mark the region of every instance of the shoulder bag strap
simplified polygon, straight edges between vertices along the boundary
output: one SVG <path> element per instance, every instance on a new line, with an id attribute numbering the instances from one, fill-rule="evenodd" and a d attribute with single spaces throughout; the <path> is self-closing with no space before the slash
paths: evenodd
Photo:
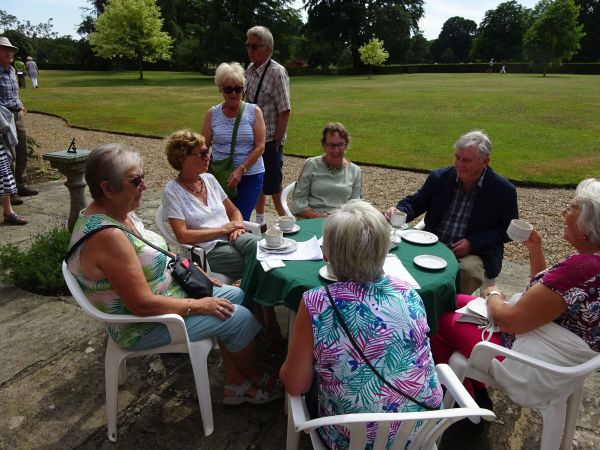
<path id="1" fill-rule="evenodd" d="M 262 74 L 257 87 L 254 98 L 252 102 L 252 103 L 257 104 L 258 97 L 262 87 L 263 81 L 273 59 L 269 59 Z"/>
<path id="2" fill-rule="evenodd" d="M 241 101 L 240 106 L 240 107 L 236 116 L 236 118 L 233 129 L 231 142 L 230 153 L 229 158 L 233 158 L 238 130 L 241 117 L 245 108 L 245 102 Z"/>
<path id="3" fill-rule="evenodd" d="M 440 406 L 433 408 L 405 393 L 400 390 L 395 386 L 388 382 L 381 374 L 371 363 L 364 354 L 354 339 L 346 325 L 333 299 L 327 286 L 325 288 L 328 297 L 337 319 L 339 322 L 354 348 L 359 354 L 371 370 L 384 384 L 397 393 L 416 404 L 427 410 L 438 410 Z"/>

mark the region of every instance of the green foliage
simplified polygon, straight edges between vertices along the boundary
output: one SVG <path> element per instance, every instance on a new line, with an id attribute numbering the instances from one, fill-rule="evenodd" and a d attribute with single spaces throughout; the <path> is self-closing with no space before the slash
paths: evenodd
<path id="1" fill-rule="evenodd" d="M 160 11 L 155 0 L 108 0 L 103 13 L 97 19 L 95 25 L 96 31 L 90 34 L 88 38 L 91 46 L 99 56 L 109 59 L 117 57 L 135 58 L 137 60 L 141 81 L 143 78 L 142 61 L 149 62 L 154 62 L 158 60 L 168 60 L 171 55 L 172 40 L 166 32 L 161 31 L 163 22 Z"/>
<path id="2" fill-rule="evenodd" d="M 583 25 L 583 31 L 585 34 L 581 42 L 581 48 L 574 57 L 574 61 L 583 62 L 600 61 L 600 0 L 575 0 L 575 2 L 580 8 L 578 23 Z"/>
<path id="3" fill-rule="evenodd" d="M 370 41 L 359 48 L 359 52 L 361 60 L 364 64 L 369 66 L 369 78 L 371 78 L 371 70 L 372 66 L 377 66 L 381 65 L 386 61 L 389 56 L 388 52 L 383 48 L 384 42 L 376 38 L 370 39 Z"/>
<path id="4" fill-rule="evenodd" d="M 443 62 L 468 62 L 471 44 L 477 28 L 477 24 L 474 21 L 457 16 L 449 18 L 444 24 L 438 37 L 431 47 L 431 53 L 434 61 Z M 445 56 L 450 54 L 451 57 Z"/>
<path id="5" fill-rule="evenodd" d="M 30 249 L 23 251 L 11 243 L 0 247 L 0 267 L 8 271 L 7 277 L 18 287 L 28 291 L 44 295 L 66 294 L 68 292 L 62 276 L 61 264 L 68 247 L 71 235 L 67 228 L 56 228 L 45 234 L 34 237 Z"/>
<path id="6" fill-rule="evenodd" d="M 545 77 L 549 67 L 558 66 L 564 61 L 568 61 L 579 48 L 579 42 L 583 36 L 582 25 L 576 24 L 580 8 L 571 0 L 556 0 L 552 2 L 545 3 L 545 8 L 536 19 L 524 37 L 524 50 L 527 58 L 535 67 L 540 69 Z"/>

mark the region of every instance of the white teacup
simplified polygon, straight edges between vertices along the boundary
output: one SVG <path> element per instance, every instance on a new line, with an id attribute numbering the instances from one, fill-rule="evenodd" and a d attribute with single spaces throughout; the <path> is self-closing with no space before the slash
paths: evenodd
<path id="1" fill-rule="evenodd" d="M 265 234 L 266 245 L 270 247 L 280 247 L 283 243 L 283 233 L 280 229 L 275 227 L 270 227 Z"/>
<path id="2" fill-rule="evenodd" d="M 517 219 L 513 219 L 507 229 L 507 234 L 511 240 L 515 241 L 520 242 L 524 241 L 528 239 L 533 229 L 533 226 L 527 222 L 523 220 Z"/>
<path id="3" fill-rule="evenodd" d="M 280 216 L 278 220 L 277 224 L 282 231 L 285 232 L 289 232 L 293 230 L 296 220 L 296 218 L 292 216 Z"/>
<path id="4" fill-rule="evenodd" d="M 331 263 L 327 262 L 326 265 L 326 271 L 328 276 L 331 277 L 336 277 L 335 273 L 334 273 L 332 268 Z"/>
<path id="5" fill-rule="evenodd" d="M 390 222 L 392 226 L 397 228 L 402 227 L 406 224 L 407 217 L 406 213 L 400 210 L 396 209 L 395 208 L 390 216 Z"/>

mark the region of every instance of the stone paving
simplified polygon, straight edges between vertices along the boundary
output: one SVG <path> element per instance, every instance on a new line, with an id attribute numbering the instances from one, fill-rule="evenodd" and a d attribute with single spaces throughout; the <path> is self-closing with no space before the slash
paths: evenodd
<path id="1" fill-rule="evenodd" d="M 106 335 L 102 326 L 85 315 L 70 297 L 45 297 L 28 293 L 3 283 L 0 290 L 0 448 L 23 449 L 119 448 L 240 449 L 280 449 L 285 447 L 286 418 L 283 411 L 283 401 L 263 406 L 226 407 L 221 404 L 223 371 L 217 349 L 211 353 L 209 363 L 215 432 L 204 438 L 191 369 L 186 354 L 135 358 L 128 363 L 128 380 L 119 392 L 118 441 L 115 445 L 107 440 L 104 410 L 104 350 Z M 442 449 L 534 449 L 539 447 L 541 420 L 536 412 L 519 408 L 498 391 L 491 391 L 498 419 L 477 432 L 450 429 L 443 440 Z M 33 236 L 65 223 L 69 205 L 67 189 L 58 181 L 39 184 L 40 196 L 26 199 L 26 205 L 16 208 L 18 213 L 27 214 L 32 223 L 24 227 L 2 227 L 0 244 L 11 242 L 26 245 Z M 600 374 L 596 373 L 587 379 L 575 440 L 576 449 L 600 449 L 599 417 Z M 521 290 L 525 283 L 528 269 L 522 265 L 507 263 L 497 283 L 508 291 Z M 147 191 L 139 214 L 148 226 L 153 226 L 154 212 L 160 201 L 160 192 Z M 261 362 L 276 370 L 282 360 L 261 352 Z M 283 330 L 287 317 L 285 308 L 277 308 Z M 307 441 L 302 439 L 302 448 L 309 448 Z"/>

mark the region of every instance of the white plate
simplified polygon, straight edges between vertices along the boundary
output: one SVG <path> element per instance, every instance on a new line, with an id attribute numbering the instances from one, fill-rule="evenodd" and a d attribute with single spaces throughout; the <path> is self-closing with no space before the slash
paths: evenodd
<path id="1" fill-rule="evenodd" d="M 432 255 L 417 255 L 412 261 L 418 266 L 426 269 L 439 270 L 444 268 L 447 266 L 447 262 L 442 258 Z"/>
<path id="2" fill-rule="evenodd" d="M 287 253 L 296 250 L 298 246 L 297 242 L 291 239 L 283 238 L 283 244 L 278 247 L 271 247 L 266 244 L 266 239 L 259 240 L 259 245 L 263 250 L 274 253 Z"/>
<path id="3" fill-rule="evenodd" d="M 326 266 L 322 266 L 319 270 L 319 275 L 323 278 L 329 281 L 337 281 L 337 278 L 334 276 L 329 275 L 327 272 L 327 268 Z"/>
<path id="4" fill-rule="evenodd" d="M 438 242 L 438 238 L 435 234 L 428 232 L 420 230 L 407 230 L 401 234 L 402 239 L 412 243 L 426 245 L 434 244 Z"/>
<path id="5" fill-rule="evenodd" d="M 291 234 L 296 232 L 300 230 L 300 226 L 298 224 L 294 224 L 294 225 L 291 230 L 287 231 L 281 231 L 285 234 Z"/>

